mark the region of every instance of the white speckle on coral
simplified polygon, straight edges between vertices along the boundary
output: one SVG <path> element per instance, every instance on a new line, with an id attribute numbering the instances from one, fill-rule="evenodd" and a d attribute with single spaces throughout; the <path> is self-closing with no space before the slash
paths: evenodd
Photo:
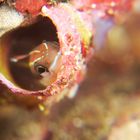
<path id="1" fill-rule="evenodd" d="M 4 5 L 0 7 L 0 36 L 4 34 L 6 32 L 12 29 L 17 27 L 18 26 L 22 23 L 24 19 L 23 15 L 19 13 L 14 9 L 8 6 Z"/>
<path id="2" fill-rule="evenodd" d="M 43 6 L 41 10 L 42 14 L 46 14 L 48 10 L 49 9 L 45 6 Z"/>

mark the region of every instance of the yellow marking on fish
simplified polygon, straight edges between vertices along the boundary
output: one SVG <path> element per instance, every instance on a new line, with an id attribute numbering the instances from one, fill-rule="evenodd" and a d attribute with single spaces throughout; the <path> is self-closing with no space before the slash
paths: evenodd
<path id="1" fill-rule="evenodd" d="M 42 59 L 42 56 L 38 58 L 31 62 L 29 62 L 29 66 L 33 66 L 35 63 L 36 62 Z"/>
<path id="2" fill-rule="evenodd" d="M 29 55 L 33 55 L 35 53 L 40 53 L 40 51 L 38 50 L 34 50 L 30 52 Z"/>
<path id="3" fill-rule="evenodd" d="M 48 46 L 47 43 L 43 43 L 44 47 L 45 45 L 46 50 L 48 50 Z"/>

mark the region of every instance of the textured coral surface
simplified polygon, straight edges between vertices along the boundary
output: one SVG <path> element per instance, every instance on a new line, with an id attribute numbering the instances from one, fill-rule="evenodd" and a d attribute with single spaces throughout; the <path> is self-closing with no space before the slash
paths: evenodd
<path id="1" fill-rule="evenodd" d="M 85 13 L 93 8 L 94 10 L 91 15 L 93 23 L 94 29 L 93 31 L 94 35 L 93 41 L 95 46 L 94 55 L 88 64 L 87 69 L 87 74 L 85 79 L 80 85 L 77 96 L 71 99 L 65 98 L 60 102 L 52 104 L 52 108 L 45 107 L 42 101 L 35 98 L 37 97 L 28 97 L 24 95 L 20 96 L 14 95 L 8 91 L 1 87 L 0 90 L 1 95 L 0 98 L 0 139 L 5 140 L 65 140 L 119 140 L 139 140 L 139 134 L 140 130 L 139 126 L 140 120 L 140 108 L 139 110 L 140 102 L 140 60 L 140 39 L 139 41 L 140 33 L 140 14 L 139 1 L 137 0 L 132 4 L 128 2 L 125 8 L 121 5 L 124 1 L 114 0 L 113 2 L 119 3 L 121 6 L 113 8 L 108 8 L 108 4 L 103 6 L 99 5 L 95 8 L 95 5 L 89 6 L 92 3 L 109 3 L 113 1 L 89 1 L 85 4 L 85 0 L 80 0 L 76 1 L 74 0 L 70 2 L 79 9 L 79 12 L 84 11 L 82 19 L 86 18 Z M 48 102 L 53 102 L 52 98 L 48 98 Z M 102 18 L 104 12 L 107 14 Z M 66 53 L 64 47 L 62 52 Z M 69 25 L 64 29 L 69 29 Z M 89 15 L 88 19 L 90 19 Z"/>

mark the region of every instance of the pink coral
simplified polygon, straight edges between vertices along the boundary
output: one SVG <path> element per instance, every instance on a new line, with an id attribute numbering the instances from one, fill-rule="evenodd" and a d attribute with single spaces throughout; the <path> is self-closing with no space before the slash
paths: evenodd
<path id="1" fill-rule="evenodd" d="M 50 21 L 52 21 L 53 26 L 55 27 L 57 31 L 56 31 L 60 48 L 61 57 L 61 65 L 59 70 L 57 74 L 56 80 L 51 84 L 50 85 L 46 85 L 46 89 L 33 91 L 22 88 L 15 86 L 12 82 L 7 80 L 4 75 L 0 74 L 0 79 L 1 83 L 7 86 L 13 93 L 30 95 L 34 95 L 51 96 L 55 94 L 59 93 L 66 89 L 70 90 L 75 84 L 79 84 L 83 79 L 84 75 L 85 77 L 87 58 L 93 52 L 89 50 L 92 49 L 92 42 L 91 44 L 92 38 L 92 26 L 90 21 L 84 21 L 82 16 L 75 8 L 68 4 L 60 4 L 55 7 L 49 7 L 43 6 L 42 11 L 42 16 Z M 84 17 L 88 17 L 88 15 L 84 15 Z"/>
<path id="2" fill-rule="evenodd" d="M 117 8 L 122 10 L 123 9 L 127 9 L 127 10 L 131 8 L 133 0 L 71 0 L 71 3 L 77 8 L 83 10 L 92 9 L 93 7 L 93 9 L 100 6 L 100 5 L 109 6 L 117 7 Z"/>
<path id="3" fill-rule="evenodd" d="M 16 6 L 17 10 L 23 12 L 27 11 L 32 14 L 38 13 L 38 12 L 42 14 L 43 18 L 49 19 L 49 21 L 52 21 L 53 26 L 55 26 L 61 54 L 61 67 L 54 82 L 48 86 L 46 84 L 46 89 L 34 91 L 26 90 L 22 88 L 16 86 L 10 81 L 2 74 L 0 74 L 0 82 L 9 88 L 13 93 L 31 95 L 35 95 L 50 96 L 61 92 L 65 89 L 71 89 L 75 84 L 79 84 L 83 79 L 85 75 L 87 62 L 92 55 L 93 51 L 93 36 L 97 36 L 97 42 L 100 37 L 98 38 L 96 33 L 98 32 L 96 25 L 105 21 L 109 22 L 109 24 L 112 19 L 114 24 L 114 19 L 115 15 L 105 12 L 111 9 L 111 13 L 113 9 L 119 11 L 123 10 L 123 4 L 131 4 L 131 1 L 112 0 L 99 0 L 101 1 L 91 0 L 86 1 L 84 0 L 72 0 L 73 5 L 59 3 L 58 5 L 50 7 L 42 6 L 47 4 L 45 0 L 40 0 L 42 1 L 37 2 L 33 0 L 25 1 L 27 0 L 16 0 Z M 75 4 L 81 4 L 83 9 L 80 11 L 75 8 L 79 8 Z M 103 29 L 105 24 L 101 24 L 99 32 L 103 33 L 101 29 Z M 91 4 L 96 4 L 97 8 Z M 126 8 L 127 11 L 130 8 Z M 106 20 L 110 18 L 111 20 Z M 106 28 L 108 26 L 105 26 L 105 30 Z"/>

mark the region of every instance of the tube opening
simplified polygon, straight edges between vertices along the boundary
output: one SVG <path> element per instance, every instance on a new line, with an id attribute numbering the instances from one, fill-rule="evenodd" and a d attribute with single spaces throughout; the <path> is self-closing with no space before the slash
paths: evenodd
<path id="1" fill-rule="evenodd" d="M 58 43 L 57 31 L 55 26 L 51 20 L 52 19 L 50 19 L 46 17 L 38 17 L 37 21 L 34 23 L 25 27 L 20 27 L 16 29 L 9 34 L 10 40 L 10 41 L 7 47 L 9 47 L 8 60 L 8 64 L 11 76 L 15 83 L 21 88 L 32 91 L 41 90 L 45 89 L 47 85 L 41 83 L 40 81 L 42 77 L 41 75 L 34 73 L 30 65 L 32 64 L 33 69 L 36 61 L 37 60 L 42 58 L 42 55 L 47 52 L 37 47 L 41 44 L 45 42 L 53 42 Z M 36 69 L 40 72 L 44 72 L 45 70 L 41 66 Z M 37 51 L 41 51 L 40 52 L 39 56 L 35 55 Z M 46 63 L 44 63 L 48 60 L 43 59 L 45 60 L 41 61 L 42 63 L 46 65 Z M 57 51 L 59 51 L 59 44 L 57 47 Z M 31 59 L 31 56 L 33 58 L 35 59 Z"/>

